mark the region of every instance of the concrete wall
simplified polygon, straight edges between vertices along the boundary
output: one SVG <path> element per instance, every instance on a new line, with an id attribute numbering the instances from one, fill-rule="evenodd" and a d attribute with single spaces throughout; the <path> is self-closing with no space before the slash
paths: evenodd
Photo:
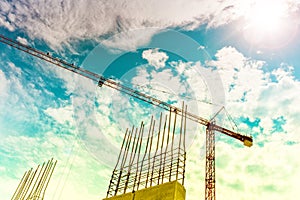
<path id="1" fill-rule="evenodd" d="M 102 199 L 105 200 L 133 200 L 134 198 L 134 193 L 127 193 L 125 194 L 116 196 L 108 198 Z"/>
<path id="2" fill-rule="evenodd" d="M 186 193 L 185 189 L 181 184 L 176 181 L 172 181 L 174 182 L 170 182 L 163 184 L 147 188 L 137 191 L 134 192 L 136 193 L 129 193 L 105 199 L 103 200 L 185 200 L 185 193 Z"/>

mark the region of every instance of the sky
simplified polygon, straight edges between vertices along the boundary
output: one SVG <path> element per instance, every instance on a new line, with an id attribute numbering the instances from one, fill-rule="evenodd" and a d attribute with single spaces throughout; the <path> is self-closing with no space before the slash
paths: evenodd
<path id="1" fill-rule="evenodd" d="M 1 0 L 0 5 L 0 34 L 45 52 L 90 71 L 115 80 L 127 86 L 179 107 L 184 100 L 190 112 L 210 120 L 220 111 L 216 118 L 217 124 L 253 137 L 253 147 L 247 148 L 241 142 L 220 133 L 216 133 L 216 199 L 254 200 L 269 199 L 294 199 L 298 194 L 298 181 L 300 177 L 300 162 L 298 158 L 300 146 L 299 123 L 300 117 L 300 67 L 299 57 L 300 47 L 300 31 L 299 26 L 300 0 L 225 0 L 221 1 L 203 0 L 175 1 L 141 0 L 113 0 L 109 1 L 95 0 L 54 0 L 50 1 L 12 0 Z M 25 171 L 54 157 L 58 162 L 46 194 L 46 199 L 60 200 L 71 199 L 77 200 L 86 199 L 97 200 L 105 198 L 110 179 L 126 129 L 143 122 L 148 126 L 152 115 L 156 118 L 164 111 L 104 86 L 99 88 L 96 83 L 0 43 L 0 199 L 10 199 Z M 188 121 L 187 132 L 186 200 L 204 199 L 205 182 L 205 127 Z"/>

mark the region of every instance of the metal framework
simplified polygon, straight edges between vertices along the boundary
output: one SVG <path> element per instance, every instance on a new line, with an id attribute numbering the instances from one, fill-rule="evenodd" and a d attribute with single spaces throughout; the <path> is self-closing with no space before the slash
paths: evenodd
<path id="1" fill-rule="evenodd" d="M 48 163 L 43 163 L 41 169 L 39 164 L 35 171 L 32 167 L 29 171 L 25 172 L 20 182 L 11 199 L 12 200 L 43 200 L 45 196 L 46 190 L 47 188 L 53 173 L 55 167 L 57 163 L 57 161 L 54 162 L 52 157 L 52 159 L 47 162 Z"/>
<path id="2" fill-rule="evenodd" d="M 97 82 L 99 87 L 106 86 L 124 93 L 148 103 L 169 111 L 174 112 L 181 116 L 185 115 L 186 118 L 191 120 L 202 125 L 206 126 L 206 128 L 212 131 L 214 130 L 243 142 L 245 146 L 252 147 L 253 140 L 251 136 L 242 135 L 242 134 L 235 132 L 211 122 L 208 120 L 194 114 L 187 112 L 184 113 L 183 109 L 181 109 L 151 96 L 140 92 L 124 85 L 112 79 L 106 78 L 102 76 L 89 71 L 74 65 L 63 60 L 52 56 L 48 53 L 46 53 L 23 44 L 6 37 L 0 34 L 0 42 L 31 55 L 53 64 L 59 67 L 67 70 L 87 78 L 93 81 Z M 210 197 L 206 198 L 210 200 Z M 212 166 L 211 164 L 207 167 Z"/>
<path id="3" fill-rule="evenodd" d="M 186 116 L 181 116 L 179 128 L 177 124 L 177 114 L 175 113 L 172 119 L 172 112 L 171 112 L 163 118 L 161 113 L 158 128 L 155 125 L 155 121 L 152 116 L 149 129 L 147 135 L 144 134 L 144 123 L 142 122 L 139 129 L 134 127 L 130 130 L 126 130 L 116 166 L 113 171 L 107 193 L 107 198 L 118 195 L 136 191 L 145 188 L 177 180 L 184 186 L 186 158 L 185 144 L 186 122 Z M 185 110 L 183 104 L 183 110 Z"/>
<path id="4" fill-rule="evenodd" d="M 208 126 L 206 129 L 206 166 L 205 189 L 205 199 L 208 200 L 215 200 L 215 131 L 210 127 L 212 126 Z M 214 122 L 210 123 L 213 124 L 214 124 Z"/>

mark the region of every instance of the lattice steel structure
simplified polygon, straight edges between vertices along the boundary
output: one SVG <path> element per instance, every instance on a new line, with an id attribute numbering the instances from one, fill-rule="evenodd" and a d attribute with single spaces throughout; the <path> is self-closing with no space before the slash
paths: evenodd
<path id="1" fill-rule="evenodd" d="M 48 163 L 43 163 L 41 169 L 39 164 L 35 170 L 32 168 L 28 171 L 25 172 L 18 186 L 11 199 L 12 200 L 43 200 L 45 196 L 46 190 L 47 188 L 53 173 L 55 167 L 57 163 L 57 161 L 53 161 L 53 157 L 52 159 L 47 162 Z"/>
<path id="2" fill-rule="evenodd" d="M 177 112 L 171 112 L 163 118 L 161 113 L 158 128 L 157 130 L 155 126 L 155 121 L 152 116 L 149 129 L 146 138 L 144 134 L 144 125 L 143 121 L 138 129 L 133 127 L 130 131 L 127 128 L 123 141 L 116 166 L 113 171 L 109 186 L 107 193 L 107 198 L 153 186 L 176 180 L 184 185 L 186 159 L 185 143 L 186 123 L 186 116 L 182 115 L 180 118 L 180 123 L 178 127 L 177 122 Z M 183 110 L 186 110 L 183 105 Z"/>
<path id="3" fill-rule="evenodd" d="M 211 123 L 212 126 L 208 126 L 206 129 L 206 162 L 205 185 L 205 200 L 215 200 L 216 198 L 215 183 L 216 185 L 215 176 L 215 132 L 212 128 L 212 127 L 215 122 L 213 120 Z"/>

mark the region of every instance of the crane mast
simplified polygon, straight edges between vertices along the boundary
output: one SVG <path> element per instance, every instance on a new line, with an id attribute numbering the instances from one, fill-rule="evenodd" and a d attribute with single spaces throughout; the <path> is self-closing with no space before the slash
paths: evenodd
<path id="1" fill-rule="evenodd" d="M 56 58 L 49 54 L 13 40 L 0 34 L 0 42 L 31 55 L 53 64 L 59 67 L 72 72 L 96 82 L 97 82 L 99 87 L 106 86 L 124 93 L 148 103 L 169 111 L 175 112 L 179 115 L 183 116 L 184 115 L 189 119 L 193 121 L 202 125 L 206 126 L 206 196 L 205 194 L 207 200 L 214 200 L 215 198 L 215 135 L 214 131 L 217 131 L 223 134 L 227 135 L 240 141 L 247 147 L 251 147 L 253 142 L 253 138 L 230 130 L 214 123 L 207 119 L 201 117 L 192 113 L 184 111 L 182 109 L 167 103 L 156 98 L 124 85 L 115 80 L 108 78 L 82 68 L 58 58 Z"/>

